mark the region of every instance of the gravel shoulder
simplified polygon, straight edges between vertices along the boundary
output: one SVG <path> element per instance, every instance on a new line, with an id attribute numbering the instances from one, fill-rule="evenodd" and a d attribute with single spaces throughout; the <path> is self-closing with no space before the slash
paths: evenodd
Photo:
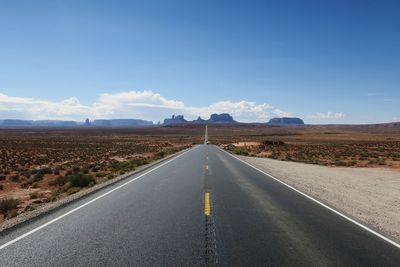
<path id="1" fill-rule="evenodd" d="M 289 184 L 317 199 L 339 210 L 353 218 L 398 241 L 400 240 L 400 172 L 396 171 L 376 168 L 348 168 L 319 166 L 299 163 L 274 160 L 272 159 L 238 156 L 239 158 Z"/>

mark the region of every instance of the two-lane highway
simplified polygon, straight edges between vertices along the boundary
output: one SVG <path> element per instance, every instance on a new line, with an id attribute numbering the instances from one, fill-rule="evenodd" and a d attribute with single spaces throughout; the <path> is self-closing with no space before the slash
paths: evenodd
<path id="1" fill-rule="evenodd" d="M 242 162 L 213 145 L 200 145 L 143 173 L 138 174 L 56 211 L 6 233 L 0 237 L 0 266 L 195 266 L 214 265 L 237 266 L 400 266 L 400 248 L 371 233 Z"/>

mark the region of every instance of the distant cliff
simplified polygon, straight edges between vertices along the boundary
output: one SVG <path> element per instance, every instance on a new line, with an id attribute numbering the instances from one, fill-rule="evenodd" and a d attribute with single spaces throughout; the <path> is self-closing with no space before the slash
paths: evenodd
<path id="1" fill-rule="evenodd" d="M 276 125 L 304 125 L 304 121 L 302 119 L 298 118 L 295 118 L 284 117 L 280 118 L 274 118 L 269 121 L 269 124 Z"/>
<path id="2" fill-rule="evenodd" d="M 233 118 L 232 116 L 227 113 L 223 113 L 221 114 L 212 114 L 208 120 L 205 120 L 200 117 L 199 117 L 195 120 L 191 121 L 187 121 L 184 117 L 183 115 L 174 115 L 173 114 L 171 118 L 166 118 L 164 121 L 164 125 L 186 124 L 211 124 L 216 123 L 220 124 L 225 123 L 237 123 Z"/>
<path id="3" fill-rule="evenodd" d="M 186 120 L 185 119 L 183 115 L 173 115 L 171 116 L 173 117 L 164 119 L 164 125 L 179 124 L 185 123 L 188 121 Z"/>
<path id="4" fill-rule="evenodd" d="M 192 121 L 192 123 L 201 124 L 208 122 L 207 121 L 203 119 L 199 116 L 197 119 Z"/>
<path id="5" fill-rule="evenodd" d="M 209 119 L 208 122 L 213 123 L 236 123 L 236 122 L 230 114 L 226 113 L 221 113 L 223 114 L 212 114 Z"/>

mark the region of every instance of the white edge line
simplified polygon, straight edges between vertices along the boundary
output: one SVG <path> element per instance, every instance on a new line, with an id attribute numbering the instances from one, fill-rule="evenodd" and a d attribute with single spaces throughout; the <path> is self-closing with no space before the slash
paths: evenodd
<path id="1" fill-rule="evenodd" d="M 192 150 L 193 149 L 189 149 L 189 150 L 182 153 L 183 154 L 178 155 L 167 161 L 138 176 L 137 177 L 126 182 L 120 185 L 115 188 L 110 190 L 91 200 L 65 213 L 31 230 L 0 246 L 0 250 L 1 250 L 9 246 L 26 237 L 27 237 L 53 223 L 73 213 L 94 202 L 102 198 L 123 187 L 141 178 L 146 175 L 178 158 L 182 156 Z"/>
<path id="2" fill-rule="evenodd" d="M 305 193 L 288 184 L 273 176 L 252 165 L 249 163 L 237 157 L 218 147 L 216 147 L 226 153 L 232 157 L 253 168 L 262 173 L 268 177 L 273 179 L 278 182 L 291 189 L 320 205 L 334 213 L 349 221 L 367 231 L 380 238 L 394 246 L 398 248 L 400 248 L 400 244 L 377 232 L 364 225 L 349 217 L 343 214 L 329 206 L 319 201 Z"/>

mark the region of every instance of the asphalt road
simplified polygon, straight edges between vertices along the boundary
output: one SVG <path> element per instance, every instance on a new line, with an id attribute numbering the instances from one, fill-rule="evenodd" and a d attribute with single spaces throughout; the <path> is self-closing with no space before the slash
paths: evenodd
<path id="1" fill-rule="evenodd" d="M 0 266 L 204 266 L 208 265 L 241 266 L 400 266 L 400 249 L 287 187 L 211 145 L 199 145 L 183 154 L 155 167 L 145 174 L 138 174 L 56 211 L 17 228 L 0 236 Z"/>

